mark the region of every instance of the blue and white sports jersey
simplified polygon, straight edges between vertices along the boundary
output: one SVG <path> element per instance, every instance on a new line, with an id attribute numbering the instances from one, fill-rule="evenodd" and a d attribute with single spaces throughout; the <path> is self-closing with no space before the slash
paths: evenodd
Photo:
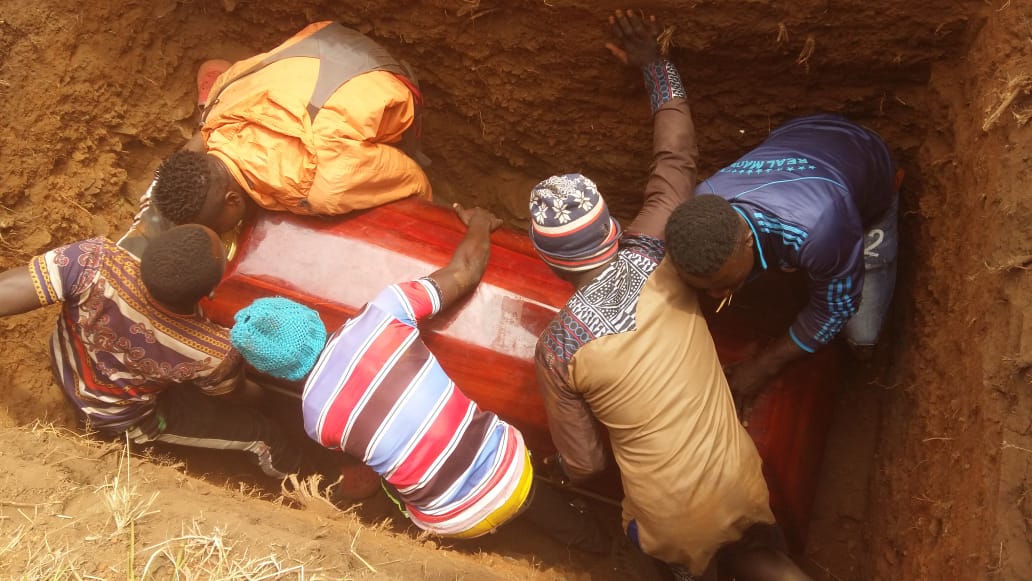
<path id="1" fill-rule="evenodd" d="M 774 130 L 767 140 L 735 162 L 698 185 L 695 195 L 714 194 L 729 200 L 736 211 L 746 219 L 755 236 L 759 255 L 757 273 L 772 266 L 786 270 L 804 269 L 810 278 L 810 300 L 789 329 L 791 337 L 805 351 L 812 352 L 835 337 L 859 306 L 863 284 L 865 229 L 888 209 L 895 194 L 895 166 L 887 147 L 877 134 L 836 115 L 816 115 L 795 119 Z"/>

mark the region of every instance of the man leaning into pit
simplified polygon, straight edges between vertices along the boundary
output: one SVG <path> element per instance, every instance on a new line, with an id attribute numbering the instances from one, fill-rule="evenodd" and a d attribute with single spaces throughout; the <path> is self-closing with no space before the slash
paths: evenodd
<path id="1" fill-rule="evenodd" d="M 656 23 L 619 10 L 611 20 L 618 43 L 609 47 L 623 61 L 642 69 L 652 104 L 654 131 L 653 169 L 646 184 L 644 206 L 623 234 L 592 181 L 580 175 L 553 176 L 536 186 L 530 195 L 531 239 L 542 259 L 576 291 L 538 340 L 536 367 L 553 439 L 559 454 L 555 463 L 574 482 L 587 481 L 605 469 L 606 455 L 598 422 L 605 426 L 623 483 L 622 521 L 627 537 L 644 552 L 668 564 L 677 579 L 715 578 L 718 559 L 738 579 L 806 579 L 780 546 L 758 451 L 741 424 L 695 292 L 682 284 L 666 255 L 663 231 L 670 212 L 690 196 L 695 185 L 697 148 L 686 92 L 676 67 L 659 52 Z"/>
<path id="2" fill-rule="evenodd" d="M 299 460 L 276 425 L 256 410 L 226 399 L 244 386 L 242 358 L 229 341 L 229 330 L 208 320 L 197 303 L 212 292 L 223 274 L 225 255 L 217 234 L 201 225 L 175 227 L 154 238 L 140 260 L 105 238 L 94 238 L 59 247 L 32 259 L 28 265 L 0 273 L 0 316 L 11 316 L 61 302 L 62 306 L 50 344 L 52 368 L 64 395 L 84 424 L 106 436 L 126 436 L 137 444 L 161 442 L 183 446 L 243 451 L 269 476 L 280 478 L 295 470 Z"/>

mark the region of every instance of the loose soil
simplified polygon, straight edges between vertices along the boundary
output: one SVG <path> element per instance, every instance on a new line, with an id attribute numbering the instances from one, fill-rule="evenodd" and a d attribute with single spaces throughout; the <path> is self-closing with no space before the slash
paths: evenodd
<path id="1" fill-rule="evenodd" d="M 675 27 L 673 55 L 688 85 L 699 135 L 703 176 L 732 161 L 787 118 L 816 111 L 840 112 L 882 133 L 908 173 L 902 195 L 900 278 L 888 336 L 871 363 L 853 367 L 840 391 L 807 550 L 798 558 L 822 579 L 1032 579 L 1032 364 L 1030 168 L 1032 145 L 1032 5 L 1025 1 L 733 0 L 723 2 L 655 0 L 648 8 Z M 637 73 L 615 65 L 602 46 L 612 2 L 450 0 L 333 2 L 310 0 L 208 3 L 172 0 L 86 3 L 0 0 L 0 268 L 16 267 L 49 247 L 96 235 L 116 236 L 125 230 L 154 167 L 193 132 L 195 67 L 206 58 L 240 58 L 274 46 L 311 21 L 335 18 L 376 38 L 415 68 L 427 95 L 425 147 L 438 200 L 484 204 L 518 227 L 526 222 L 528 187 L 552 173 L 578 171 L 596 179 L 619 218 L 635 214 L 650 159 L 649 108 Z M 376 514 L 325 516 L 255 486 L 245 470 L 205 476 L 205 460 L 178 455 L 175 465 L 153 458 L 128 461 L 143 499 L 157 491 L 153 514 L 119 532 L 104 498 L 119 470 L 120 447 L 67 435 L 74 421 L 49 373 L 46 351 L 54 308 L 0 321 L 0 529 L 11 542 L 0 545 L 0 573 L 13 577 L 65 570 L 114 579 L 141 572 L 159 544 L 192 534 L 195 550 L 226 545 L 257 559 L 273 554 L 283 568 L 302 563 L 326 577 L 467 578 L 600 578 L 625 576 L 611 564 L 564 551 L 519 528 L 474 546 L 445 550 L 409 531 L 376 525 Z"/>

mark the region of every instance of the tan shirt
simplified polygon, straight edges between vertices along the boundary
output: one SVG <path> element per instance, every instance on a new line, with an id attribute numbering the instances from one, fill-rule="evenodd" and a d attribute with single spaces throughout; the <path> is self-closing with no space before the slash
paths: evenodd
<path id="1" fill-rule="evenodd" d="M 687 566 L 695 573 L 702 573 L 719 546 L 738 539 L 751 524 L 774 522 L 760 460 L 754 444 L 738 420 L 731 395 L 695 293 L 679 281 L 670 262 L 663 259 L 662 229 L 672 209 L 691 194 L 695 178 L 696 141 L 687 104 L 680 99 L 665 104 L 655 118 L 655 159 L 644 208 L 621 241 L 621 251 L 605 271 L 576 292 L 538 342 L 537 367 L 552 436 L 569 475 L 577 481 L 588 478 L 604 469 L 604 448 L 594 418 L 606 427 L 624 486 L 623 518 L 625 527 L 634 521 L 642 549 L 658 559 Z"/>

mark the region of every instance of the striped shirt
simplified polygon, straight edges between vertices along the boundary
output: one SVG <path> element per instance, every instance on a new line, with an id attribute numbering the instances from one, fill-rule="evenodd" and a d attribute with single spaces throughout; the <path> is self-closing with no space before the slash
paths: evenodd
<path id="1" fill-rule="evenodd" d="M 465 532 L 510 501 L 527 466 L 527 452 L 520 432 L 490 412 L 482 411 L 456 387 L 421 339 L 416 324 L 440 311 L 441 297 L 433 282 L 423 279 L 388 287 L 330 338 L 306 382 L 303 397 L 304 425 L 310 437 L 327 448 L 343 450 L 367 464 L 397 489 L 414 523 L 441 536 Z"/>
<path id="2" fill-rule="evenodd" d="M 183 315 L 170 312 L 152 301 L 141 280 L 139 262 L 128 252 L 102 237 L 60 247 L 32 259 L 28 267 L 41 306 L 63 302 L 63 308 L 51 341 L 52 366 L 68 398 L 96 428 L 116 432 L 137 426 L 151 432 L 158 430 L 154 412 L 157 395 L 170 386 L 190 381 L 213 396 L 230 391 L 239 372 L 242 359 L 229 342 L 228 329 L 213 323 L 201 314 Z"/>

